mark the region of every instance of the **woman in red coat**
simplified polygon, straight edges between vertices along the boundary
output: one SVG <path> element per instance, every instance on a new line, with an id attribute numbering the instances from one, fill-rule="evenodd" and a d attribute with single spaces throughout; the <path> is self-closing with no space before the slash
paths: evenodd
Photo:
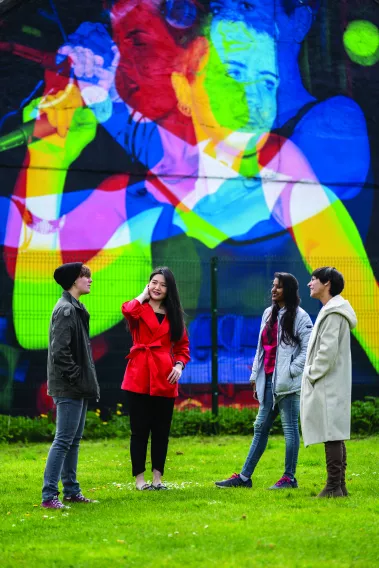
<path id="1" fill-rule="evenodd" d="M 133 474 L 136 478 L 136 486 L 138 490 L 167 489 L 161 482 L 167 453 L 169 435 L 175 399 L 178 394 L 178 382 L 186 363 L 190 360 L 189 351 L 189 342 L 183 319 L 183 313 L 174 276 L 168 267 L 154 269 L 150 277 L 149 283 L 138 297 L 122 305 L 122 313 L 128 322 L 133 341 L 123 382 L 121 388 L 128 391 L 131 437 L 130 448 Z M 144 477 L 147 447 L 151 432 L 151 457 L 153 476 L 152 485 L 147 484 Z"/>

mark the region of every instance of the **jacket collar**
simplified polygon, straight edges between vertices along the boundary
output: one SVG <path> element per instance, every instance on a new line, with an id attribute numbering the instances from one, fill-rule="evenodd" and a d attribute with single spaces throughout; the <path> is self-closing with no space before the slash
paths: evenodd
<path id="1" fill-rule="evenodd" d="M 313 349 L 316 339 L 318 335 L 318 331 L 321 323 L 333 310 L 334 306 L 340 305 L 341 301 L 341 296 L 339 295 L 334 297 L 330 300 L 323 306 L 319 312 L 313 327 L 309 340 L 307 350 L 307 361 L 309 356 Z M 328 308 L 328 310 L 325 309 Z"/>
<path id="2" fill-rule="evenodd" d="M 345 303 L 344 299 L 341 295 L 337 295 L 333 297 L 323 306 L 322 310 L 324 311 L 329 310 L 333 311 L 332 310 L 339 307 Z"/>
<path id="3" fill-rule="evenodd" d="M 84 308 L 83 304 L 82 304 L 75 299 L 68 291 L 64 291 L 62 294 L 62 298 L 63 298 L 69 302 L 76 308 L 83 310 Z"/>
<path id="4" fill-rule="evenodd" d="M 148 302 L 143 304 L 143 310 L 141 314 L 141 318 L 145 321 L 152 334 L 152 340 L 157 339 L 170 332 L 170 328 L 168 319 L 167 314 L 161 324 L 159 322 L 155 314 L 153 309 Z"/>

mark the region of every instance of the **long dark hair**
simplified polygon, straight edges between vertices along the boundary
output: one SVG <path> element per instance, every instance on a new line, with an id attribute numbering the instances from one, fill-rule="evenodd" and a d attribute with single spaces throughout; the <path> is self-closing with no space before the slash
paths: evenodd
<path id="1" fill-rule="evenodd" d="M 175 278 L 171 270 L 167 267 L 158 267 L 153 270 L 148 281 L 151 281 L 154 276 L 158 274 L 162 275 L 165 279 L 167 290 L 167 294 L 165 298 L 162 302 L 166 310 L 167 317 L 170 325 L 171 335 L 171 341 L 177 341 L 181 339 L 184 331 L 184 327 L 183 308 L 182 308 L 176 283 Z"/>
<path id="2" fill-rule="evenodd" d="M 281 333 L 280 342 L 289 345 L 293 345 L 299 343 L 299 339 L 294 334 L 294 324 L 298 306 L 300 305 L 299 286 L 297 279 L 292 274 L 283 272 L 276 272 L 273 279 L 277 278 L 280 284 L 283 288 L 283 299 L 286 308 L 281 320 Z M 267 334 L 269 342 L 272 343 L 272 337 L 273 327 L 277 321 L 280 308 L 279 304 L 277 302 L 273 302 L 271 311 L 266 323 Z"/>

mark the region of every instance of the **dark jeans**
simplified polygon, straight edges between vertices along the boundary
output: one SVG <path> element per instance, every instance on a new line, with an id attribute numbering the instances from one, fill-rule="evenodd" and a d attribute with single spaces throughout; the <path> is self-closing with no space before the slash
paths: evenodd
<path id="1" fill-rule="evenodd" d="M 42 500 L 45 501 L 52 499 L 59 494 L 58 487 L 59 480 L 61 479 L 63 487 L 64 496 L 69 497 L 80 493 L 80 487 L 76 477 L 79 447 L 84 428 L 88 403 L 88 399 L 74 399 L 62 397 L 54 397 L 57 411 L 56 418 L 56 431 L 54 440 L 49 452 L 44 474 L 44 480 L 42 492 Z"/>
<path id="2" fill-rule="evenodd" d="M 167 452 L 170 428 L 171 424 L 175 398 L 162 397 L 136 393 L 128 391 L 129 412 L 131 429 L 130 449 L 133 477 L 145 471 L 148 440 L 151 432 L 151 454 L 152 470 L 158 470 L 163 475 Z"/>
<path id="3" fill-rule="evenodd" d="M 251 477 L 259 460 L 266 448 L 270 430 L 276 417 L 280 413 L 283 430 L 285 438 L 286 451 L 285 456 L 285 469 L 284 474 L 293 480 L 295 476 L 300 443 L 298 421 L 300 405 L 300 394 L 290 394 L 281 399 L 273 409 L 273 397 L 271 380 L 266 379 L 264 402 L 260 405 L 259 410 L 254 426 L 254 437 L 245 463 L 241 472 L 245 477 Z"/>

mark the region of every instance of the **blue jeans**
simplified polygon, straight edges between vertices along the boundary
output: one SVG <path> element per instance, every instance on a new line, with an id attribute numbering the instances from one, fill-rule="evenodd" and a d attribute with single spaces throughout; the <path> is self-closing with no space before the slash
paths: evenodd
<path id="1" fill-rule="evenodd" d="M 57 409 L 56 422 L 56 431 L 54 440 L 48 455 L 44 476 L 44 480 L 42 492 L 42 500 L 47 501 L 59 495 L 58 486 L 60 478 L 63 486 L 64 497 L 69 497 L 80 493 L 80 487 L 76 477 L 79 447 L 84 428 L 88 403 L 88 399 L 74 399 L 62 397 L 54 397 L 54 401 Z"/>
<path id="2" fill-rule="evenodd" d="M 266 379 L 264 402 L 260 405 L 258 414 L 254 426 L 254 435 L 249 452 L 241 473 L 247 477 L 251 477 L 262 455 L 266 448 L 270 430 L 276 417 L 280 413 L 281 420 L 285 439 L 286 450 L 285 455 L 285 469 L 284 474 L 293 480 L 295 476 L 300 443 L 298 421 L 300 406 L 300 395 L 295 393 L 287 395 L 280 400 L 273 409 L 273 404 L 272 381 Z"/>

